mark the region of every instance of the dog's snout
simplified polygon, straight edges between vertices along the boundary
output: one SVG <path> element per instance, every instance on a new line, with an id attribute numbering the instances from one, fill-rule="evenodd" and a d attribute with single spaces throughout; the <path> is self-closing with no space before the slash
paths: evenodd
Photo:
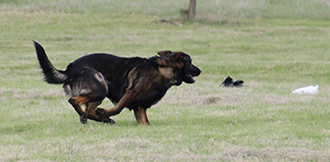
<path id="1" fill-rule="evenodd" d="M 197 67 L 193 65 L 192 64 L 193 68 L 193 69 L 191 73 L 193 76 L 199 76 L 201 72 L 201 70 Z"/>

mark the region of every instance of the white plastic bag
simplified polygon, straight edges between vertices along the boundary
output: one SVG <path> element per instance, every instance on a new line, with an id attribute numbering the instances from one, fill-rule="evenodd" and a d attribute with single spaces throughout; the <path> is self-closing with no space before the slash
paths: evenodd
<path id="1" fill-rule="evenodd" d="M 308 86 L 296 89 L 297 90 L 292 91 L 292 93 L 301 94 L 307 93 L 314 94 L 318 92 L 318 89 L 319 85 L 314 85 L 316 86 L 311 85 L 309 86 Z"/>

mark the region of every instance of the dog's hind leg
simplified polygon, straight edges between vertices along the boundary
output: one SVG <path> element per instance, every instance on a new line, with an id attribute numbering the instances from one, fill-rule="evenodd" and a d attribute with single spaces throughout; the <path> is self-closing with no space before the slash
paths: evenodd
<path id="1" fill-rule="evenodd" d="M 74 108 L 80 116 L 80 120 L 82 124 L 86 124 L 88 118 L 98 121 L 110 122 L 114 123 L 107 116 L 106 120 L 104 117 L 99 117 L 95 115 L 94 111 L 97 107 L 97 106 L 101 104 L 102 101 L 105 97 L 108 91 L 108 89 L 106 83 L 102 74 L 98 72 L 96 72 L 90 69 L 84 69 L 78 74 L 82 75 L 71 80 L 70 84 L 70 88 L 71 92 L 74 97 L 70 97 L 69 101 Z M 82 105 L 83 104 L 87 105 L 85 111 L 83 110 Z"/>
<path id="2" fill-rule="evenodd" d="M 69 102 L 74 108 L 79 115 L 80 116 L 80 120 L 82 124 L 86 124 L 87 122 L 87 115 L 84 110 L 83 110 L 81 105 L 84 104 L 90 100 L 90 98 L 81 96 L 74 96 L 76 97 L 71 97 L 69 100 Z"/>
<path id="3" fill-rule="evenodd" d="M 134 110 L 135 117 L 137 121 L 140 125 L 145 125 L 149 126 L 150 124 L 147 117 L 146 110 L 148 110 L 141 107 L 138 107 L 132 110 Z"/>

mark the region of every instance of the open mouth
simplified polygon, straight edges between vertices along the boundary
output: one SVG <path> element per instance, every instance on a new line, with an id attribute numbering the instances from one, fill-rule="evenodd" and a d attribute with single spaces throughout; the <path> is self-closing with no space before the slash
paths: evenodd
<path id="1" fill-rule="evenodd" d="M 192 76 L 194 75 L 192 75 L 188 73 L 187 75 L 186 73 L 186 77 L 189 78 L 189 82 L 192 83 L 196 82 L 195 81 L 194 77 Z"/>
<path id="2" fill-rule="evenodd" d="M 194 77 L 199 76 L 201 72 L 201 70 L 193 65 L 192 64 L 192 68 L 186 71 L 184 76 L 183 77 L 183 81 L 187 83 L 194 83 L 195 81 Z"/>

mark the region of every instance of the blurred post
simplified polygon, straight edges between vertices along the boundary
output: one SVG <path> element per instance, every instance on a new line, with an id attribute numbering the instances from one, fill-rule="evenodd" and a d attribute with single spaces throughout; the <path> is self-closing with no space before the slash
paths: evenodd
<path id="1" fill-rule="evenodd" d="M 189 5 L 187 18 L 190 19 L 194 19 L 196 14 L 196 0 L 190 0 L 190 4 Z"/>

